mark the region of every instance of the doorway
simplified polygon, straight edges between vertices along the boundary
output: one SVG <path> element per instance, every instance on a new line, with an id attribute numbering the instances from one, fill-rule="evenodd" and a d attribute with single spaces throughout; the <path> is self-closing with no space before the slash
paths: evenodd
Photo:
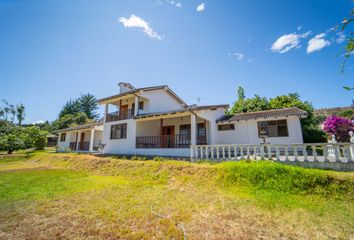
<path id="1" fill-rule="evenodd" d="M 174 148 L 175 127 L 173 126 L 165 126 L 163 127 L 162 128 L 161 145 L 162 148 Z"/>

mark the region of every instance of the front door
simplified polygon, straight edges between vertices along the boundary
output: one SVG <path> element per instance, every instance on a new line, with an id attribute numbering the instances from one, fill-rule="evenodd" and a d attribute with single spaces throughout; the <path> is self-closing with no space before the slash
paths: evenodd
<path id="1" fill-rule="evenodd" d="M 122 119 L 126 119 L 128 116 L 128 105 L 121 105 L 120 108 L 120 112 L 119 110 L 120 114 L 120 118 Z"/>
<path id="2" fill-rule="evenodd" d="M 198 145 L 202 145 L 207 144 L 206 137 L 206 124 L 204 123 L 198 123 L 197 126 L 197 143 Z"/>
<path id="3" fill-rule="evenodd" d="M 79 150 L 85 150 L 84 147 L 85 147 L 84 144 L 85 133 L 83 132 L 81 132 L 81 136 L 79 146 Z"/>
<path id="4" fill-rule="evenodd" d="M 163 128 L 162 126 L 162 131 L 161 142 L 162 148 L 173 148 L 174 146 L 174 142 L 175 130 L 174 126 L 164 126 Z"/>

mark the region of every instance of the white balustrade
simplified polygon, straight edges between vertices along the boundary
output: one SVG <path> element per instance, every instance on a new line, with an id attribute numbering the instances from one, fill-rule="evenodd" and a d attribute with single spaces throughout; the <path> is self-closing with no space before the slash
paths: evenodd
<path id="1" fill-rule="evenodd" d="M 321 162 L 353 162 L 354 158 L 354 144 L 348 143 L 309 143 L 307 144 L 262 144 L 258 145 L 238 144 L 208 145 L 192 145 L 190 151 L 190 157 L 192 161 L 205 159 L 216 160 L 237 160 L 252 159 L 256 160 L 261 159 L 267 159 L 277 161 L 298 161 Z"/>

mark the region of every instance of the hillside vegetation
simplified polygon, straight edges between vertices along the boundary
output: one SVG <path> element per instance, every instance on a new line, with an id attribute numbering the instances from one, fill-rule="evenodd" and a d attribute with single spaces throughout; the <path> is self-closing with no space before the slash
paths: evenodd
<path id="1" fill-rule="evenodd" d="M 280 239 L 347 239 L 353 236 L 354 208 L 354 174 L 300 168 L 271 162 L 229 162 L 217 164 L 203 163 L 195 164 L 170 160 L 159 159 L 159 161 L 125 160 L 113 157 L 99 157 L 82 154 L 63 154 L 43 152 L 25 152 L 12 155 L 0 155 L 0 239 L 172 239 Z"/>

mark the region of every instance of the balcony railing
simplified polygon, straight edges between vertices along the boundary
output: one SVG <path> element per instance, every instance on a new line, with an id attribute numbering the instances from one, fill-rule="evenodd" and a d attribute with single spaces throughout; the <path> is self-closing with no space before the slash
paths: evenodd
<path id="1" fill-rule="evenodd" d="M 191 143 L 191 136 L 186 134 L 180 134 L 176 135 L 170 135 L 152 136 L 148 136 L 136 137 L 136 148 L 189 148 Z"/>
<path id="2" fill-rule="evenodd" d="M 89 142 L 79 142 L 78 150 L 87 151 L 89 150 Z M 69 148 L 74 151 L 76 150 L 77 142 L 70 142 L 69 144 Z"/>
<path id="3" fill-rule="evenodd" d="M 72 150 L 76 150 L 76 144 L 78 143 L 74 142 L 70 142 L 69 144 L 69 148 Z"/>
<path id="4" fill-rule="evenodd" d="M 132 119 L 134 116 L 134 109 L 126 109 L 128 110 L 123 110 L 111 113 L 108 113 L 106 116 L 106 122 L 110 122 L 122 120 L 128 119 Z"/>

